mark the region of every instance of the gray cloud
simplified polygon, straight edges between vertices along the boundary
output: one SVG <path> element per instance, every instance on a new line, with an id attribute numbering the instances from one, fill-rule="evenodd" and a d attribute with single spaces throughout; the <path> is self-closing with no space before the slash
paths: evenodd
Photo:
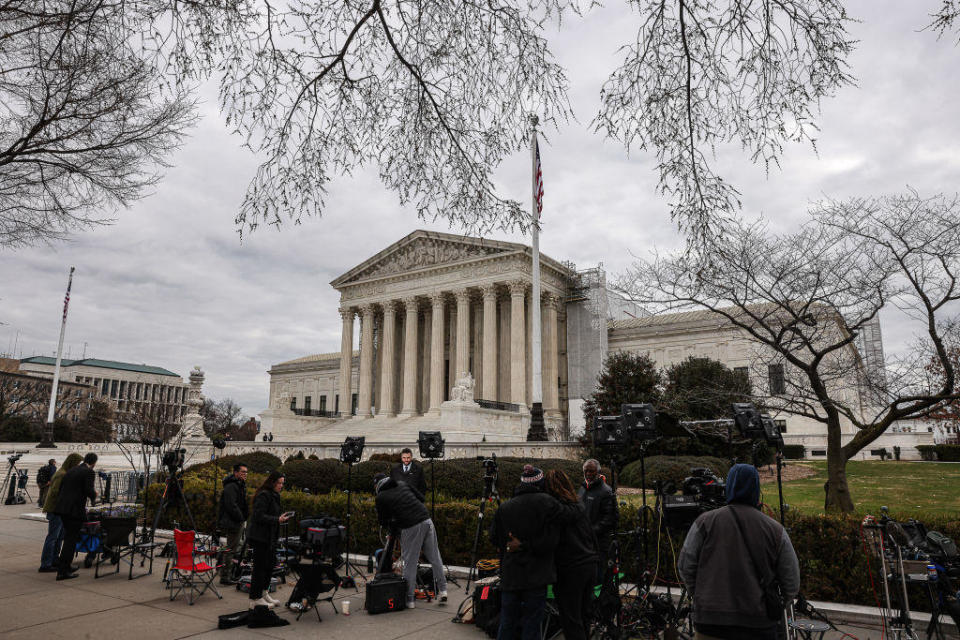
<path id="1" fill-rule="evenodd" d="M 266 407 L 269 365 L 305 354 L 339 350 L 338 298 L 329 281 L 416 228 L 450 231 L 445 225 L 420 221 L 381 186 L 373 170 L 338 180 L 330 190 L 326 217 L 276 231 L 266 227 L 241 240 L 232 222 L 257 161 L 225 128 L 216 111 L 216 92 L 205 86 L 201 120 L 153 195 L 118 215 L 117 224 L 80 235 L 67 244 L 0 253 L 0 323 L 0 349 L 6 350 L 18 330 L 24 356 L 55 350 L 68 266 L 77 267 L 66 339 L 73 357 L 78 357 L 87 341 L 87 355 L 163 366 L 184 375 L 197 363 L 207 370 L 206 394 L 214 398 L 233 397 L 252 415 Z M 720 151 L 723 174 L 742 189 L 745 216 L 765 215 L 775 228 L 787 228 L 804 220 L 809 202 L 825 195 L 840 197 L 886 193 L 911 185 L 924 193 L 956 190 L 960 173 L 960 119 L 956 115 L 960 50 L 949 40 L 921 31 L 935 2 L 850 1 L 850 14 L 863 21 L 850 27 L 860 42 L 851 64 L 859 84 L 824 102 L 817 153 L 804 146 L 789 147 L 781 170 L 752 166 L 736 149 Z M 623 3 L 611 3 L 579 20 L 567 20 L 555 38 L 555 54 L 570 70 L 576 120 L 548 133 L 542 151 L 546 195 L 542 250 L 550 256 L 586 267 L 602 262 L 611 274 L 624 270 L 635 257 L 682 246 L 663 199 L 656 192 L 655 163 L 649 155 L 591 135 L 588 125 L 598 107 L 599 88 L 617 62 L 616 47 L 633 39 L 637 16 Z M 517 153 L 496 174 L 507 196 L 529 200 L 529 154 Z M 888 350 L 903 347 L 913 328 L 893 313 L 883 317 Z"/>

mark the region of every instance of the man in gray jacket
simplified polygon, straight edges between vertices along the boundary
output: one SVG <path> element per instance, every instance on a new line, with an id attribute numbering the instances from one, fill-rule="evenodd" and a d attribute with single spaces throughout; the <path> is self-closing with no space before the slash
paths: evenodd
<path id="1" fill-rule="evenodd" d="M 779 583 L 784 600 L 789 603 L 798 593 L 800 579 L 798 561 L 787 532 L 777 521 L 759 511 L 760 497 L 759 475 L 753 465 L 737 464 L 731 468 L 726 481 L 726 496 L 727 506 L 700 514 L 688 533 L 679 557 L 678 568 L 683 580 L 693 597 L 693 618 L 697 640 L 775 640 L 779 620 L 772 620 L 767 616 L 759 574 L 773 575 Z M 763 565 L 755 568 L 753 558 Z"/>

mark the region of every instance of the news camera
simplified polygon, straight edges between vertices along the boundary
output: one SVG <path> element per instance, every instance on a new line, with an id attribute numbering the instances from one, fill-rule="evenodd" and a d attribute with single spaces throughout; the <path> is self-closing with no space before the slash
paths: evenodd
<path id="1" fill-rule="evenodd" d="M 676 488 L 672 483 L 656 483 L 655 487 L 667 526 L 676 530 L 687 530 L 700 514 L 725 505 L 725 483 L 709 468 L 691 468 L 690 475 L 683 479 L 680 494 L 675 494 Z"/>
<path id="2" fill-rule="evenodd" d="M 175 473 L 185 465 L 186 448 L 178 448 L 165 451 L 162 458 L 162 463 L 171 473 Z"/>

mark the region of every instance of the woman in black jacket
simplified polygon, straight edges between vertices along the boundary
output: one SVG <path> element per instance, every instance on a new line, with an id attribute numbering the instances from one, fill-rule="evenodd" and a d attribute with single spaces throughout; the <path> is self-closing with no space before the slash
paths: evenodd
<path id="1" fill-rule="evenodd" d="M 275 562 L 275 546 L 278 535 L 279 524 L 287 521 L 289 516 L 282 513 L 280 496 L 284 483 L 284 476 L 276 470 L 269 474 L 265 481 L 255 494 L 253 501 L 252 514 L 246 538 L 253 548 L 253 564 L 249 596 L 251 609 L 260 605 L 274 607 L 278 605 L 279 601 L 270 597 L 268 589 Z"/>
<path id="2" fill-rule="evenodd" d="M 562 470 L 552 470 L 545 473 L 546 491 L 560 502 L 560 512 L 554 523 L 560 530 L 559 540 L 554 554 L 557 576 L 555 587 L 556 603 L 565 640 L 585 640 L 588 635 L 590 609 L 592 605 L 598 559 L 596 538 L 587 515 L 568 476 Z"/>

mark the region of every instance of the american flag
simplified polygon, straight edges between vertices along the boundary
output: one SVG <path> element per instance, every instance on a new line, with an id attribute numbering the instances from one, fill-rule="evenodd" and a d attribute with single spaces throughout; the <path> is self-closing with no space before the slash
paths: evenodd
<path id="1" fill-rule="evenodd" d="M 65 322 L 67 317 L 69 301 L 70 299 L 70 292 L 72 285 L 72 277 L 73 269 L 71 269 L 70 278 L 68 282 L 68 287 L 65 296 L 64 302 L 63 317 L 63 321 Z"/>
<path id="2" fill-rule="evenodd" d="M 541 162 L 538 141 L 535 140 L 535 181 L 534 190 L 537 209 L 537 218 L 539 219 L 542 213 L 543 199 L 543 184 Z"/>

